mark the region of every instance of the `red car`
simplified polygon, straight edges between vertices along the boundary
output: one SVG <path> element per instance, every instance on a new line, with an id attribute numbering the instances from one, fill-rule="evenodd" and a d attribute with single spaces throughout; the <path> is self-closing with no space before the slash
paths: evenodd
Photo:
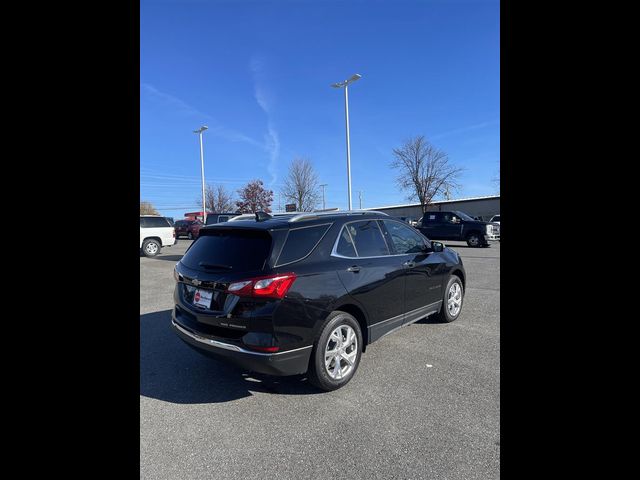
<path id="1" fill-rule="evenodd" d="M 174 223 L 175 233 L 176 239 L 181 236 L 185 236 L 191 239 L 195 239 L 198 237 L 200 229 L 204 224 L 199 220 L 179 220 Z"/>

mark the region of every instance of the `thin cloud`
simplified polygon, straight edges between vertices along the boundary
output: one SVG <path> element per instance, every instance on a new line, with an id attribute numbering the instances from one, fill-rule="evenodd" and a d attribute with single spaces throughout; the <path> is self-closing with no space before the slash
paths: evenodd
<path id="1" fill-rule="evenodd" d="M 265 145 L 270 157 L 270 161 L 267 168 L 268 171 L 271 176 L 270 186 L 273 186 L 277 180 L 277 162 L 280 150 L 280 145 L 278 133 L 269 120 L 268 125 L 268 132 L 265 136 Z"/>
<path id="2" fill-rule="evenodd" d="M 141 87 L 149 93 L 158 98 L 163 100 L 171 106 L 187 114 L 196 115 L 209 119 L 213 118 L 209 115 L 200 111 L 182 100 L 176 97 L 159 90 L 152 85 L 147 83 L 141 83 Z"/>
<path id="3" fill-rule="evenodd" d="M 448 136 L 467 132 L 484 128 L 499 123 L 499 120 L 494 120 L 492 121 L 484 122 L 477 124 L 464 127 L 448 131 L 432 136 L 431 135 L 431 140 L 434 140 Z"/>
<path id="4" fill-rule="evenodd" d="M 206 113 L 201 111 L 179 98 L 159 90 L 151 84 L 145 83 L 141 83 L 141 88 L 151 95 L 161 100 L 168 106 L 188 115 L 199 117 L 200 120 L 210 120 L 213 125 L 209 125 L 208 133 L 220 138 L 233 142 L 241 142 L 250 144 L 260 148 L 264 148 L 263 144 L 242 133 L 218 124 L 212 116 Z"/>
<path id="5" fill-rule="evenodd" d="M 264 136 L 264 148 L 269 154 L 270 160 L 267 169 L 271 177 L 270 186 L 273 186 L 276 182 L 278 177 L 277 172 L 277 166 L 280 150 L 280 144 L 278 132 L 271 118 L 271 110 L 274 103 L 273 95 L 265 86 L 265 72 L 266 62 L 264 58 L 255 55 L 250 59 L 249 68 L 253 76 L 254 90 L 254 96 L 259 106 L 265 113 L 267 117 L 267 132 Z"/>

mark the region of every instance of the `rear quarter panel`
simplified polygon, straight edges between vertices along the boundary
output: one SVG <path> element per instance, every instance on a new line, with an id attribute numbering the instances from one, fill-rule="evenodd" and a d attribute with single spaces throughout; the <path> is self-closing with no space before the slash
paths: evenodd
<path id="1" fill-rule="evenodd" d="M 298 277 L 287 294 L 286 298 L 280 304 L 274 313 L 273 321 L 274 331 L 279 340 L 284 343 L 292 342 L 301 346 L 311 345 L 320 332 L 320 328 L 326 317 L 342 303 L 347 295 L 346 290 L 340 281 L 335 271 L 316 273 L 306 273 L 302 271 L 296 271 Z"/>

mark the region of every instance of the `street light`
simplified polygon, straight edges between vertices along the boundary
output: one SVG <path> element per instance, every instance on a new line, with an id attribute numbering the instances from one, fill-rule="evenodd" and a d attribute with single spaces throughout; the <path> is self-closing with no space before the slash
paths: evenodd
<path id="1" fill-rule="evenodd" d="M 329 185 L 327 184 L 321 184 L 320 186 L 322 189 L 322 196 L 323 206 L 323 210 L 326 210 L 325 199 L 325 187 Z"/>
<path id="2" fill-rule="evenodd" d="M 351 179 L 350 156 L 350 148 L 349 125 L 348 100 L 348 85 L 360 79 L 362 75 L 356 74 L 350 78 L 342 82 L 332 84 L 331 86 L 335 88 L 344 88 L 345 96 L 345 107 L 346 129 L 347 162 L 348 193 L 348 210 L 352 210 L 351 187 Z"/>
<path id="3" fill-rule="evenodd" d="M 203 140 L 202 133 L 209 128 L 206 126 L 202 126 L 201 128 L 193 132 L 199 134 L 200 148 L 201 167 L 202 187 L 202 201 L 203 221 L 206 225 L 206 219 L 205 188 L 204 167 L 203 144 Z"/>

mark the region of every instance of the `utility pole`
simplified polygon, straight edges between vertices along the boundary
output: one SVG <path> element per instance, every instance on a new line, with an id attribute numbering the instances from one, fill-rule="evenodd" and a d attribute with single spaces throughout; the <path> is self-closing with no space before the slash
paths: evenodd
<path id="1" fill-rule="evenodd" d="M 352 77 L 345 81 L 332 84 L 331 87 L 336 88 L 344 88 L 345 96 L 345 113 L 346 133 L 347 167 L 348 200 L 348 210 L 352 210 L 351 187 L 351 173 L 350 150 L 349 120 L 348 101 L 348 85 L 356 81 L 362 77 L 359 73 L 352 76 Z"/>
<path id="2" fill-rule="evenodd" d="M 202 133 L 209 128 L 206 126 L 202 126 L 201 128 L 193 132 L 194 133 L 199 134 L 200 148 L 201 169 L 202 191 L 202 199 L 203 219 L 203 223 L 206 223 L 206 211 L 205 188 L 204 163 L 203 146 L 203 138 Z"/>
<path id="3" fill-rule="evenodd" d="M 362 191 L 359 191 L 359 209 L 362 210 Z"/>
<path id="4" fill-rule="evenodd" d="M 323 210 L 326 210 L 325 197 L 325 187 L 329 185 L 327 184 L 321 184 L 320 186 L 322 189 L 322 196 Z"/>

